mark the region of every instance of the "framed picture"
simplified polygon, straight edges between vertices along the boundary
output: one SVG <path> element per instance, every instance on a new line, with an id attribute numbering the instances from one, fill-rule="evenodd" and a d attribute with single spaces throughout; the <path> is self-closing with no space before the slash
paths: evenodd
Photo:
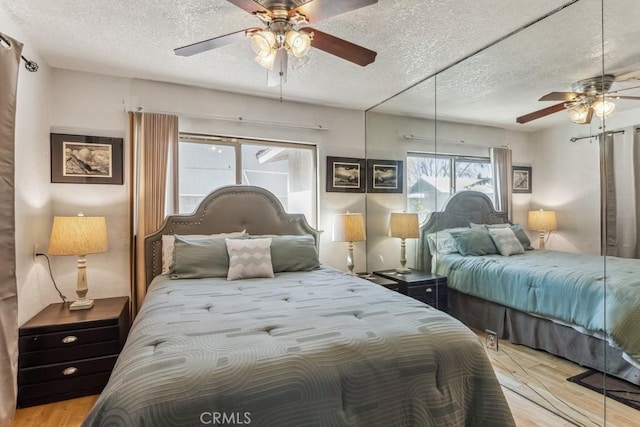
<path id="1" fill-rule="evenodd" d="M 403 193 L 403 162 L 394 160 L 381 160 L 367 159 L 367 192 L 374 193 Z"/>
<path id="2" fill-rule="evenodd" d="M 532 167 L 516 166 L 512 166 L 513 176 L 513 193 L 532 193 Z"/>
<path id="3" fill-rule="evenodd" d="M 365 159 L 338 157 L 327 157 L 327 167 L 326 192 L 346 192 L 363 193 L 365 190 Z"/>
<path id="4" fill-rule="evenodd" d="M 119 138 L 58 134 L 51 133 L 50 137 L 51 149 L 51 183 L 115 184 L 123 184 L 123 139 Z"/>

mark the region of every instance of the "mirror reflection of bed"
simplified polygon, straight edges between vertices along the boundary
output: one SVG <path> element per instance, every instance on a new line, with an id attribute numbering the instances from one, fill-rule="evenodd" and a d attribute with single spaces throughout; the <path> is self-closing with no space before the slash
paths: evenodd
<path id="1" fill-rule="evenodd" d="M 485 194 L 464 190 L 451 197 L 441 212 L 434 212 L 421 228 L 420 261 L 422 269 L 446 276 L 449 288 L 449 313 L 482 332 L 487 329 L 497 332 L 499 338 L 547 352 L 636 384 L 640 384 L 640 330 L 637 326 L 640 315 L 640 261 L 607 256 L 606 276 L 602 267 L 603 258 L 596 255 L 534 249 L 519 225 L 510 224 L 505 214 L 494 210 L 491 200 Z M 520 250 L 501 250 L 509 243 L 495 238 L 496 230 L 510 230 L 512 244 L 520 244 Z M 493 249 L 486 242 L 495 243 Z"/>
<path id="2" fill-rule="evenodd" d="M 205 198 L 193 215 L 170 215 L 160 230 L 144 239 L 147 253 L 148 292 L 109 381 L 85 422 L 89 425 L 210 425 L 212 410 L 240 424 L 271 425 L 395 425 L 401 420 L 404 425 L 515 426 L 512 415 L 483 346 L 472 331 L 442 312 L 409 297 L 353 275 L 319 264 L 317 247 L 319 233 L 310 227 L 302 214 L 287 214 L 276 196 L 262 188 L 250 186 L 221 187 Z"/>

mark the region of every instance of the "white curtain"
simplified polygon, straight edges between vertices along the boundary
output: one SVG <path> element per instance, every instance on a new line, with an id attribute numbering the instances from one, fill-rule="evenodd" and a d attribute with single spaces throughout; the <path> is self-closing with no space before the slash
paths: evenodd
<path id="1" fill-rule="evenodd" d="M 512 152 L 509 148 L 492 147 L 490 150 L 490 156 L 493 175 L 494 206 L 497 211 L 501 211 L 506 213 L 510 222 L 512 218 Z"/>
<path id="2" fill-rule="evenodd" d="M 22 44 L 0 32 L 0 36 L 9 47 L 0 46 L 0 107 L 0 197 L 0 265 L 0 426 L 9 426 L 15 412 L 17 392 L 18 330 L 17 311 L 17 288 L 15 272 L 15 223 L 14 200 L 14 154 L 15 132 L 16 94 L 19 67 L 22 49 Z"/>
<path id="3" fill-rule="evenodd" d="M 607 254 L 627 258 L 640 258 L 639 244 L 640 219 L 639 213 L 640 197 L 637 191 L 640 191 L 640 150 L 637 146 L 640 142 L 640 134 L 636 128 L 631 127 L 623 129 L 624 133 L 615 133 L 604 137 L 601 155 L 606 158 L 605 163 L 610 170 L 607 176 L 603 175 L 603 185 L 606 192 L 604 198 L 606 205 L 603 209 L 603 218 L 606 218 L 606 230 Z"/>

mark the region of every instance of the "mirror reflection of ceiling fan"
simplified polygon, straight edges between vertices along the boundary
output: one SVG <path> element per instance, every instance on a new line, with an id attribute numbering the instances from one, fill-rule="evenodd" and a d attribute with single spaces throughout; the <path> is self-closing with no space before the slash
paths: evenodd
<path id="1" fill-rule="evenodd" d="M 357 9 L 377 3 L 378 0 L 226 0 L 262 20 L 264 27 L 253 27 L 174 49 L 175 54 L 181 56 L 190 56 L 243 40 L 249 36 L 251 46 L 256 56 L 255 61 L 268 70 L 268 86 L 276 86 L 285 82 L 289 58 L 293 67 L 302 65 L 308 60 L 307 53 L 311 46 L 361 66 L 366 66 L 374 61 L 378 53 L 307 26 L 309 24 Z"/>
<path id="2" fill-rule="evenodd" d="M 607 75 L 581 80 L 572 85 L 573 92 L 552 92 L 540 98 L 539 101 L 562 101 L 561 103 L 518 117 L 515 122 L 522 124 L 535 120 L 560 111 L 566 110 L 572 122 L 579 124 L 589 124 L 595 115 L 602 118 L 610 115 L 615 108 L 614 99 L 640 100 L 640 97 L 617 95 L 621 91 L 638 88 L 639 86 L 610 91 L 612 84 L 619 81 L 637 80 L 640 76 L 640 72 L 636 71 L 617 76 Z"/>

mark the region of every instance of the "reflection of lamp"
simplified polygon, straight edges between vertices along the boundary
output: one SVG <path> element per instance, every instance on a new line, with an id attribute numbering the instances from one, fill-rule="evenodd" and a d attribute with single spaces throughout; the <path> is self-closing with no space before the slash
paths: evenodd
<path id="1" fill-rule="evenodd" d="M 354 265 L 353 250 L 353 242 L 366 240 L 366 235 L 364 221 L 364 215 L 361 213 L 347 213 L 345 214 L 339 214 L 334 217 L 333 232 L 332 240 L 340 242 L 349 242 L 348 250 L 347 265 L 349 273 L 353 274 Z"/>
<path id="2" fill-rule="evenodd" d="M 400 261 L 401 267 L 396 269 L 396 272 L 406 274 L 412 271 L 406 267 L 406 238 L 418 238 L 420 234 L 418 217 L 418 213 L 404 213 L 391 213 L 389 224 L 388 235 L 392 237 L 397 237 L 401 239 L 401 250 Z"/>
<path id="3" fill-rule="evenodd" d="M 545 234 L 557 230 L 557 224 L 555 211 L 549 211 L 539 210 L 537 211 L 529 211 L 528 216 L 528 228 L 532 230 L 537 230 L 539 233 L 539 249 L 545 249 Z"/>
<path id="4" fill-rule="evenodd" d="M 88 309 L 93 306 L 93 300 L 86 298 L 88 290 L 86 271 L 86 254 L 107 252 L 108 248 L 106 221 L 104 217 L 87 217 L 80 214 L 73 217 L 54 217 L 48 251 L 49 255 L 78 255 L 77 268 L 77 285 L 76 292 L 79 298 L 69 306 L 70 310 Z"/>

